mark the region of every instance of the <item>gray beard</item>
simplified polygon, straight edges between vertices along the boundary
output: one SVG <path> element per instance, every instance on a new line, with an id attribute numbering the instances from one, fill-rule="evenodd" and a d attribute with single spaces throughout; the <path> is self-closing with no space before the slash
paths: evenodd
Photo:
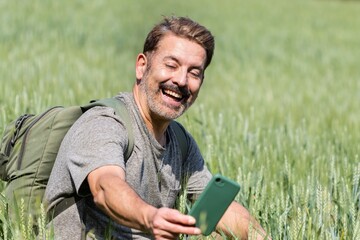
<path id="1" fill-rule="evenodd" d="M 159 89 L 155 92 L 149 89 L 148 85 L 147 84 L 147 76 L 145 73 L 143 79 L 141 79 L 140 84 L 140 90 L 146 94 L 146 98 L 148 106 L 151 112 L 160 118 L 166 120 L 173 120 L 181 116 L 186 110 L 189 107 L 188 104 L 184 105 L 181 105 L 178 109 L 174 109 L 169 106 L 166 106 L 170 109 L 175 110 L 170 112 L 168 111 L 163 111 L 164 105 L 160 105 L 159 103 L 156 103 L 156 95 L 158 95 L 162 94 L 160 89 Z"/>

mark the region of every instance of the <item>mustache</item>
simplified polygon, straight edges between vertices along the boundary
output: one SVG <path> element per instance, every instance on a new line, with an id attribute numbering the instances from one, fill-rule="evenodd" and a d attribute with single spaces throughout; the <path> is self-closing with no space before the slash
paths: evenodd
<path id="1" fill-rule="evenodd" d="M 179 87 L 178 85 L 174 84 L 164 83 L 160 83 L 160 88 L 163 89 L 167 89 L 175 92 L 182 93 L 180 94 L 184 97 L 182 98 L 186 98 L 190 96 L 190 91 L 185 87 Z"/>

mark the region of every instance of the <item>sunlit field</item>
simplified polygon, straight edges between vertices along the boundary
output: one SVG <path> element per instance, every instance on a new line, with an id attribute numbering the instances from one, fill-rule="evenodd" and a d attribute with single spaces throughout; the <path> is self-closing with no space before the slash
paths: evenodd
<path id="1" fill-rule="evenodd" d="M 179 15 L 188 16 L 208 27 L 216 37 L 216 47 L 213 61 L 205 73 L 205 79 L 198 100 L 186 114 L 179 119 L 198 142 L 208 166 L 213 173 L 220 173 L 237 181 L 242 187 L 236 199 L 249 209 L 273 239 L 360 239 L 360 30 L 360 1 L 327 1 L 323 0 L 287 1 L 235 1 L 120 1 L 57 1 L 53 0 L 9 1 L 0 0 L 0 135 L 9 122 L 25 112 L 38 113 L 54 105 L 66 106 L 83 104 L 93 99 L 113 96 L 122 91 L 131 91 L 135 78 L 134 69 L 136 56 L 142 49 L 142 45 L 147 33 L 154 24 L 161 20 L 163 15 Z M 0 207 L 0 239 L 34 239 L 26 220 L 15 224 L 8 222 L 3 207 Z M 5 199 L 0 196 L 0 204 L 4 205 Z M 0 182 L 0 191 L 5 187 Z"/>

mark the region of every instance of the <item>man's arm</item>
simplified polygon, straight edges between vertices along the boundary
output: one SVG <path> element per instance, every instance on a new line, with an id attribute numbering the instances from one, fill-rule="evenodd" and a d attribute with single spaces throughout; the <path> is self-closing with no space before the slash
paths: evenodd
<path id="1" fill-rule="evenodd" d="M 250 214 L 243 206 L 236 202 L 232 202 L 221 219 L 217 226 L 217 232 L 221 234 L 222 232 L 229 236 L 236 236 L 241 238 L 239 239 L 248 239 L 249 234 L 257 239 L 259 240 L 266 239 L 271 239 L 260 225 Z M 251 229 L 249 228 L 251 224 Z M 249 230 L 251 231 L 250 234 Z"/>
<path id="2" fill-rule="evenodd" d="M 125 172 L 121 167 L 115 166 L 103 166 L 93 171 L 88 175 L 87 180 L 96 205 L 106 214 L 120 224 L 132 228 L 138 229 L 144 232 L 149 232 L 155 236 L 155 239 L 169 239 L 176 238 L 180 233 L 192 235 L 200 234 L 200 229 L 194 227 L 195 220 L 193 217 L 181 214 L 179 211 L 168 208 L 162 208 L 158 209 L 144 202 L 130 186 L 125 182 Z"/>

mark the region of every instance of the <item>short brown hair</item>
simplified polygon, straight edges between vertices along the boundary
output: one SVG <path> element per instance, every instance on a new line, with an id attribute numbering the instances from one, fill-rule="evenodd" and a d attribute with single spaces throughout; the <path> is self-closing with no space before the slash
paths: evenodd
<path id="1" fill-rule="evenodd" d="M 174 34 L 176 36 L 185 38 L 195 42 L 202 46 L 206 52 L 206 56 L 205 69 L 210 63 L 213 55 L 215 44 L 214 37 L 208 29 L 187 17 L 178 17 L 172 16 L 170 17 L 166 17 L 149 32 L 145 41 L 143 50 L 143 54 L 150 53 L 155 50 L 156 50 L 159 42 L 165 34 L 170 33 Z"/>

